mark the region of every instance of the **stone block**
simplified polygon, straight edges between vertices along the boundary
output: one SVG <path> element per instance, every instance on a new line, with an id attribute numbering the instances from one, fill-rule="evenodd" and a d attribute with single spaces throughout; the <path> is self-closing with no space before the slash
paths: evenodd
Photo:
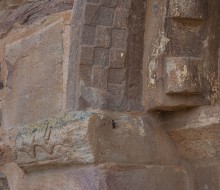
<path id="1" fill-rule="evenodd" d="M 126 49 L 127 44 L 128 34 L 127 30 L 113 29 L 112 32 L 112 47 L 117 48 Z"/>
<path id="2" fill-rule="evenodd" d="M 96 46 L 98 47 L 102 47 L 106 48 L 110 47 L 111 43 L 111 29 L 106 27 L 98 26 L 96 28 Z"/>
<path id="3" fill-rule="evenodd" d="M 113 48 L 111 48 L 110 51 L 109 56 L 109 60 L 110 68 L 124 68 L 125 64 L 125 58 L 126 54 L 124 50 Z"/>
<path id="4" fill-rule="evenodd" d="M 91 85 L 92 68 L 92 65 L 81 65 L 79 69 L 79 74 L 83 83 L 86 85 Z"/>
<path id="5" fill-rule="evenodd" d="M 198 94 L 202 93 L 202 85 L 203 81 L 202 76 L 202 71 L 203 61 L 202 59 L 194 58 L 188 57 L 190 58 L 184 57 L 167 57 L 165 60 L 165 90 L 167 94 Z"/>
<path id="6" fill-rule="evenodd" d="M 8 70 L 6 85 L 7 85 L 5 101 L 5 105 L 3 108 L 3 124 L 4 128 L 12 128 L 16 126 L 37 121 L 57 114 L 61 111 L 62 107 L 63 85 L 63 70 L 62 72 L 63 64 L 63 40 L 62 36 L 63 28 L 63 22 L 60 20 L 50 25 L 38 32 L 28 37 L 7 45 L 6 50 L 6 58 L 7 72 Z"/>
<path id="7" fill-rule="evenodd" d="M 208 160 L 214 160 L 220 158 L 220 140 L 219 135 L 220 131 L 219 124 L 219 107 L 212 107 L 208 106 L 206 107 L 202 107 L 192 112 L 185 111 L 177 115 L 173 115 L 172 119 L 167 119 L 167 131 L 172 140 L 176 145 L 182 157 L 186 160 L 190 162 L 205 162 Z M 187 117 L 187 122 L 185 121 Z"/>
<path id="8" fill-rule="evenodd" d="M 114 28 L 125 29 L 126 29 L 128 25 L 128 21 L 129 11 L 128 9 L 117 8 L 119 9 L 116 9 L 114 19 Z"/>
<path id="9" fill-rule="evenodd" d="M 126 69 L 109 69 L 108 80 L 109 83 L 120 84 L 124 81 L 125 81 L 125 79 Z"/>
<path id="10" fill-rule="evenodd" d="M 110 26 L 114 25 L 113 24 L 114 10 L 114 8 L 104 7 L 106 6 L 100 6 L 99 8 L 97 20 L 97 25 Z"/>
<path id="11" fill-rule="evenodd" d="M 91 46 L 81 46 L 80 59 L 80 64 L 87 65 L 92 65 L 94 60 L 94 48 Z"/>
<path id="12" fill-rule="evenodd" d="M 101 0 L 100 4 L 107 7 L 115 7 L 117 4 L 117 0 Z"/>
<path id="13" fill-rule="evenodd" d="M 220 189 L 219 179 L 220 177 L 220 165 L 215 163 L 211 163 L 213 164 L 203 164 L 203 166 L 196 166 L 195 169 L 195 182 L 196 188 L 203 190 L 215 190 Z"/>
<path id="14" fill-rule="evenodd" d="M 182 18 L 199 20 L 203 20 L 207 18 L 208 8 L 208 1 L 206 0 L 198 0 L 200 1 L 194 0 L 171 0 L 170 3 L 170 17 L 177 18 Z"/>
<path id="15" fill-rule="evenodd" d="M 104 66 L 102 67 L 107 67 L 109 64 L 109 49 L 101 48 L 95 48 L 95 51 L 94 64 Z"/>
<path id="16" fill-rule="evenodd" d="M 37 189 L 32 184 L 38 184 L 38 189 L 54 189 L 55 186 L 57 190 L 58 189 L 79 190 L 178 190 L 189 190 L 190 188 L 188 182 L 188 175 L 184 169 L 180 167 L 170 166 L 155 166 L 139 165 L 119 164 L 104 164 L 73 169 L 68 167 L 66 170 L 60 170 L 44 171 L 37 173 L 34 175 L 28 175 L 24 180 L 24 184 L 23 189 L 27 189 L 32 190 Z"/>
<path id="17" fill-rule="evenodd" d="M 39 169 L 42 167 L 59 166 L 73 164 L 85 164 L 109 162 L 130 163 L 151 163 L 156 162 L 156 141 L 154 131 L 148 126 L 144 125 L 140 117 L 115 113 L 106 113 L 106 114 L 91 112 L 71 112 L 55 118 L 43 120 L 23 127 L 17 134 L 15 145 L 16 145 L 14 153 L 15 162 L 25 170 Z M 115 125 L 114 127 L 112 123 L 114 119 Z M 146 147 L 145 144 L 152 145 Z"/>
<path id="18" fill-rule="evenodd" d="M 95 4 L 88 4 L 90 3 L 86 4 L 84 16 L 85 22 L 85 24 L 90 25 L 96 25 L 97 18 L 99 11 L 99 6 Z"/>
<path id="19" fill-rule="evenodd" d="M 169 44 L 170 44 L 169 50 L 170 52 L 170 56 L 177 57 L 201 57 L 202 53 L 205 49 L 204 42 L 206 39 L 206 28 L 207 26 L 203 23 L 205 22 L 190 22 L 178 22 L 171 20 L 170 25 L 170 29 L 168 33 L 168 37 L 170 40 Z"/>
<path id="20" fill-rule="evenodd" d="M 81 44 L 84 45 L 93 45 L 95 44 L 96 28 L 95 26 L 84 25 L 82 31 L 83 29 L 81 39 Z"/>
<path id="21" fill-rule="evenodd" d="M 107 70 L 103 68 L 103 67 L 99 65 L 95 65 L 94 67 L 93 65 L 92 78 L 92 86 L 99 89 L 106 90 L 107 90 Z"/>

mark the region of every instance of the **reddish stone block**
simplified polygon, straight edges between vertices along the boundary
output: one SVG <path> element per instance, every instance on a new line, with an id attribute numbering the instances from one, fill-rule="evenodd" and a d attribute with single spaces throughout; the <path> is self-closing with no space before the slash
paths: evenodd
<path id="1" fill-rule="evenodd" d="M 118 8 L 117 10 L 116 8 L 114 19 L 114 28 L 126 29 L 127 27 L 128 22 L 129 10 L 120 8 Z"/>
<path id="2" fill-rule="evenodd" d="M 92 66 L 88 65 L 81 65 L 80 68 L 80 76 L 85 85 L 91 85 L 92 68 Z"/>
<path id="3" fill-rule="evenodd" d="M 128 33 L 127 30 L 113 29 L 112 32 L 112 47 L 125 49 L 127 44 Z"/>
<path id="4" fill-rule="evenodd" d="M 80 58 L 80 64 L 92 65 L 93 63 L 94 52 L 94 48 L 91 46 L 83 46 L 81 47 Z"/>
<path id="5" fill-rule="evenodd" d="M 175 57 L 169 57 L 171 58 L 166 58 L 165 63 L 165 74 L 166 78 L 165 83 L 166 93 L 169 94 L 197 94 L 202 93 L 202 75 L 201 70 L 198 68 L 201 67 L 203 62 L 202 60 L 197 58 Z"/>
<path id="6" fill-rule="evenodd" d="M 98 26 L 97 25 L 96 32 L 96 46 L 99 47 L 106 47 L 104 48 L 110 47 L 111 39 L 111 29 L 106 27 Z"/>
<path id="7" fill-rule="evenodd" d="M 99 9 L 97 20 L 96 24 L 99 25 L 107 26 L 111 26 L 113 25 L 114 9 L 115 8 L 104 7 L 106 6 L 100 6 Z"/>
<path id="8" fill-rule="evenodd" d="M 95 64 L 103 66 L 108 66 L 109 64 L 109 50 L 104 48 L 95 48 L 95 52 L 94 63 Z"/>
<path id="9" fill-rule="evenodd" d="M 109 69 L 108 78 L 108 82 L 116 84 L 121 84 L 125 79 L 126 69 Z"/>
<path id="10" fill-rule="evenodd" d="M 92 74 L 92 86 L 100 89 L 107 90 L 107 72 L 102 66 L 96 65 L 94 67 L 93 65 Z"/>
<path id="11" fill-rule="evenodd" d="M 125 63 L 125 57 L 126 55 L 124 50 L 112 48 L 110 50 L 109 59 L 110 67 L 113 68 L 123 68 Z"/>
<path id="12" fill-rule="evenodd" d="M 109 7 L 115 7 L 117 3 L 117 0 L 101 0 L 101 5 Z"/>
<path id="13" fill-rule="evenodd" d="M 85 25 L 84 24 L 83 29 L 81 40 L 81 44 L 84 45 L 94 45 L 95 43 L 96 28 L 95 26 L 91 26 Z"/>
<path id="14" fill-rule="evenodd" d="M 86 4 L 84 17 L 85 21 L 85 24 L 91 25 L 95 25 L 96 23 L 97 17 L 99 10 L 99 6 L 95 4 Z"/>

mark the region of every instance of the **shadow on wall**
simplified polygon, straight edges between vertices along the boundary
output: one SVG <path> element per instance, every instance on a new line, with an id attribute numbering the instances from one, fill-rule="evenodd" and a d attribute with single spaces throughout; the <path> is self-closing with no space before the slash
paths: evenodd
<path id="1" fill-rule="evenodd" d="M 10 190 L 8 183 L 8 181 L 5 175 L 1 173 L 0 174 L 0 190 Z"/>

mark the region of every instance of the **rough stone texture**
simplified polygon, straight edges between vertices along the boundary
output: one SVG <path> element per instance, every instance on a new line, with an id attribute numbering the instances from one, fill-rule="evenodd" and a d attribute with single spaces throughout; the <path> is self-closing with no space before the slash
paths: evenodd
<path id="1" fill-rule="evenodd" d="M 16 138 L 14 156 L 18 165 L 27 170 L 39 169 L 40 167 L 47 166 L 56 167 L 71 164 L 87 164 L 109 162 L 130 163 L 135 164 L 142 163 L 158 163 L 158 159 L 162 156 L 162 153 L 158 152 L 157 141 L 155 137 L 155 131 L 148 126 L 144 126 L 142 118 L 139 116 L 133 116 L 114 114 L 109 114 L 90 112 L 72 112 L 57 118 L 44 120 L 24 127 L 23 129 L 19 131 Z M 141 146 L 148 143 L 149 147 Z M 115 121 L 115 126 L 111 123 Z"/>
<path id="2" fill-rule="evenodd" d="M 219 95 L 220 31 L 220 1 L 216 0 L 50 0 L 0 0 L 0 170 L 0 189 L 23 190 L 56 190 L 60 189 L 89 190 L 146 190 L 220 190 L 219 160 L 220 156 L 219 119 Z"/>
<path id="3" fill-rule="evenodd" d="M 124 190 L 129 189 L 133 190 L 138 189 L 142 190 L 149 189 L 156 190 L 160 189 L 169 190 L 189 190 L 189 185 L 187 181 L 188 177 L 186 171 L 182 167 L 168 166 L 153 166 L 139 165 L 119 164 L 107 163 L 105 164 L 85 167 L 79 168 L 69 168 L 53 170 L 42 171 L 28 174 L 24 174 L 20 172 L 12 173 L 9 178 L 9 184 L 11 181 L 11 190 L 18 190 L 27 189 L 31 190 L 50 189 L 54 189 L 83 190 Z M 15 187 L 15 181 L 12 180 L 15 179 L 16 175 L 18 180 L 22 178 L 22 180 Z M 15 170 L 16 166 L 11 165 L 6 168 L 8 169 Z"/>
<path id="4" fill-rule="evenodd" d="M 36 121 L 52 115 L 57 114 L 62 110 L 62 74 L 63 52 L 62 39 L 63 25 L 61 20 L 56 23 L 50 25 L 41 31 L 30 36 L 30 37 L 20 40 L 8 45 L 6 48 L 6 57 L 7 71 L 8 71 L 6 84 L 8 88 L 4 104 L 8 105 L 3 110 L 3 125 L 12 128 L 19 125 Z"/>
<path id="5" fill-rule="evenodd" d="M 73 15 L 72 34 L 72 41 L 71 54 L 73 55 L 70 60 L 71 65 L 69 71 L 68 94 L 69 98 L 68 100 L 69 110 L 78 109 L 84 109 L 88 107 L 115 110 L 143 110 L 141 99 L 142 97 L 142 75 L 141 73 L 142 65 L 144 21 L 144 7 L 145 3 L 143 0 L 139 1 L 129 1 L 125 3 L 125 1 L 75 1 L 75 2 Z M 99 100 L 94 103 L 93 96 L 84 96 L 89 92 L 96 95 Z M 103 84 L 99 83 L 104 80 Z"/>
<path id="6" fill-rule="evenodd" d="M 201 59 L 186 58 L 180 57 L 174 57 L 170 58 L 166 58 L 165 63 L 165 76 L 166 74 L 165 81 L 166 94 L 186 94 L 188 95 L 191 94 L 198 94 L 202 93 L 202 85 L 203 87 L 202 80 L 202 72 L 201 68 L 200 68 L 203 62 Z"/>
<path id="7" fill-rule="evenodd" d="M 150 29 L 146 33 L 146 37 L 149 41 L 146 40 L 145 47 L 146 49 L 144 59 L 145 69 L 149 71 L 145 77 L 145 102 L 149 110 L 173 111 L 190 107 L 194 107 L 203 105 L 210 104 L 211 91 L 206 91 L 211 87 L 212 79 L 216 80 L 217 73 L 209 66 L 211 62 L 209 56 L 212 48 L 210 44 L 208 35 L 214 32 L 211 28 L 215 25 L 214 22 L 210 23 L 210 16 L 207 20 L 207 1 L 190 1 L 186 0 L 182 1 L 171 0 L 167 9 L 167 3 L 160 1 L 156 3 L 152 1 L 148 1 L 147 8 L 146 26 Z M 184 85 L 183 90 L 178 79 L 185 80 L 183 74 L 183 67 L 187 67 L 187 75 L 191 76 L 190 83 Z M 193 66 L 186 66 L 186 63 L 190 60 L 197 60 L 198 58 L 205 61 L 198 61 L 198 65 L 200 76 L 196 76 L 198 73 Z M 172 63 L 176 65 L 174 74 L 167 73 L 167 61 L 168 59 L 170 64 L 172 59 L 173 59 Z M 192 85 L 188 85 L 193 83 L 200 88 L 198 83 L 202 83 L 202 85 L 205 90 L 199 89 L 200 92 L 195 95 L 198 90 L 192 89 Z M 157 11 L 156 7 L 162 7 L 161 11 Z M 212 72 L 212 76 L 207 73 Z M 201 72 L 205 69 L 205 73 Z M 176 88 L 175 85 L 176 80 L 177 81 Z M 155 15 L 153 17 L 149 15 Z M 153 42 L 153 48 L 151 48 Z"/>
<path id="8" fill-rule="evenodd" d="M 8 180 L 7 179 L 5 175 L 1 173 L 0 174 L 0 189 L 3 190 L 9 190 Z"/>

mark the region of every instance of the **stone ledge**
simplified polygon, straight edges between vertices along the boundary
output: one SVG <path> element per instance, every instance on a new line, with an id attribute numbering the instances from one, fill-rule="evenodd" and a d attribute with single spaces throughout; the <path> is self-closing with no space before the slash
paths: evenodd
<path id="1" fill-rule="evenodd" d="M 17 135 L 15 143 L 16 147 L 14 151 L 14 160 L 19 166 L 25 170 L 39 169 L 45 167 L 57 167 L 72 164 L 78 165 L 108 162 L 127 163 L 146 163 L 156 163 L 157 161 L 156 151 L 157 151 L 155 135 L 153 129 L 143 124 L 141 117 L 137 116 L 133 116 L 126 114 L 115 114 L 113 115 L 88 112 L 70 112 L 70 113 L 51 119 L 40 121 L 24 127 Z"/>

